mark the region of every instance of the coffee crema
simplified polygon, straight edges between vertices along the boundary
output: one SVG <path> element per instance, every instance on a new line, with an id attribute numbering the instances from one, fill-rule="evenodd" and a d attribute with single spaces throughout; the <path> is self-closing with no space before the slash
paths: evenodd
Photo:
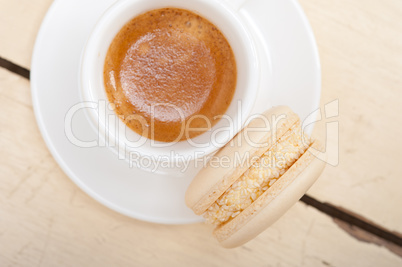
<path id="1" fill-rule="evenodd" d="M 216 124 L 229 107 L 235 91 L 237 78 L 237 69 L 234 55 L 230 45 L 219 29 L 206 19 L 190 11 L 176 8 L 164 8 L 147 12 L 134 18 L 123 27 L 115 37 L 110 46 L 106 56 L 103 76 L 107 95 L 110 102 L 114 104 L 114 110 L 129 128 L 141 135 L 157 141 L 168 142 L 184 140 L 195 137 L 206 131 Z"/>

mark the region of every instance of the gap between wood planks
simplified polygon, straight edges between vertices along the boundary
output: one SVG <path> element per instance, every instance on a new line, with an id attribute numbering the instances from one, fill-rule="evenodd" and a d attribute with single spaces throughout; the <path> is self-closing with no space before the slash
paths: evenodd
<path id="1" fill-rule="evenodd" d="M 335 223 L 354 237 L 362 241 L 383 245 L 398 255 L 402 256 L 402 234 L 390 231 L 359 215 L 345 209 L 331 205 L 332 204 L 321 202 L 305 194 L 300 200 L 307 205 L 315 208 L 333 218 Z M 0 57 L 0 67 L 4 68 L 27 79 L 30 79 L 30 71 L 27 69 L 5 59 Z M 360 233 L 365 232 L 386 241 L 387 242 L 381 242 L 377 241 L 372 238 L 365 237 Z"/>
<path id="2" fill-rule="evenodd" d="M 333 218 L 334 222 L 351 236 L 361 241 L 378 245 L 383 246 L 400 257 L 402 257 L 402 234 L 397 232 L 393 232 L 367 219 L 360 215 L 341 207 L 337 207 L 328 203 L 321 202 L 305 194 L 300 201 L 320 211 Z"/>
<path id="3" fill-rule="evenodd" d="M 28 79 L 30 78 L 30 71 L 27 69 L 13 63 L 5 59 L 0 57 L 0 67 L 2 67 L 8 70 L 25 78 Z"/>

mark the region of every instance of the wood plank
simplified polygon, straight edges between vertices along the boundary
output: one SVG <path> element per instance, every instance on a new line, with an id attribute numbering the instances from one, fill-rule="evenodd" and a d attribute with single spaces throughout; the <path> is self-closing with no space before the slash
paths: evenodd
<path id="1" fill-rule="evenodd" d="M 69 266 L 72 258 L 79 265 L 97 265 L 106 263 L 123 264 L 135 263 L 146 265 L 162 263 L 169 265 L 189 264 L 193 259 L 205 264 L 222 265 L 226 263 L 283 266 L 343 266 L 349 264 L 357 266 L 396 266 L 401 264 L 400 259 L 383 247 L 358 241 L 345 233 L 326 216 L 299 203 L 278 223 L 256 240 L 242 248 L 228 251 L 220 249 L 209 236 L 209 229 L 205 226 L 160 226 L 132 220 L 111 212 L 88 197 L 73 185 L 60 170 L 46 149 L 38 132 L 32 112 L 28 82 L 0 69 L 0 101 L 3 111 L 0 117 L 0 261 L 1 265 L 24 265 L 36 264 Z M 398 113 L 402 83 L 400 72 L 402 68 L 402 23 L 397 23 L 402 16 L 402 2 L 395 0 L 376 1 L 369 0 L 364 3 L 342 0 L 336 1 L 300 0 L 314 29 L 320 52 L 323 71 L 323 90 L 322 105 L 339 98 L 340 108 L 340 162 L 338 167 L 327 167 L 324 174 L 309 193 L 321 201 L 343 206 L 393 231 L 402 232 L 402 214 L 398 205 L 402 200 L 400 192 L 402 168 L 398 161 L 402 155 L 402 141 L 398 138 L 402 133 L 401 118 Z M 31 1 L 23 0 L 10 1 L 0 0 L 0 56 L 29 68 L 33 43 L 41 21 L 52 0 Z M 324 134 L 325 121 L 316 128 L 318 133 Z M 307 238 L 308 228 L 314 218 L 316 222 Z M 330 145 L 337 144 L 331 138 Z"/>
<path id="2" fill-rule="evenodd" d="M 25 0 L 15 0 L 11 1 L 5 0 L 0 0 L 0 35 L 1 39 L 0 44 L 0 57 L 3 57 L 26 68 L 30 68 L 31 57 L 36 36 L 42 21 L 49 7 L 53 1 L 51 0 L 37 0 L 33 1 Z"/>
<path id="3" fill-rule="evenodd" d="M 380 5 L 375 0 L 365 1 L 364 5 L 355 1 L 340 0 L 336 1 L 302 0 L 301 3 L 313 27 L 320 51 L 323 71 L 323 84 L 322 105 L 339 98 L 340 108 L 340 164 L 336 167 L 328 167 L 318 183 L 311 189 L 310 194 L 321 201 L 326 201 L 352 210 L 394 231 L 402 232 L 402 214 L 394 203 L 402 203 L 402 197 L 398 189 L 402 187 L 402 180 L 398 179 L 402 173 L 402 166 L 397 162 L 402 156 L 402 141 L 397 138 L 402 133 L 401 118 L 397 112 L 400 103 L 399 98 L 402 77 L 398 72 L 402 67 L 402 23 L 396 23 L 402 15 L 402 2 L 394 0 L 385 0 Z M 29 68 L 33 42 L 42 18 L 51 2 L 50 0 L 30 1 L 25 0 L 11 1 L 0 0 L 1 7 L 0 14 L 0 33 L 7 41 L 0 42 L 0 55 Z M 324 133 L 324 123 L 321 123 L 316 132 Z"/>
<path id="4" fill-rule="evenodd" d="M 80 190 L 64 175 L 45 147 L 34 119 L 29 92 L 29 81 L 0 68 L 0 105 L 3 111 L 0 115 L 0 258 L 1 266 L 157 266 L 243 266 L 247 265 L 256 266 L 402 266 L 402 258 L 383 247 L 357 240 L 337 226 L 331 218 L 299 202 L 279 221 L 255 240 L 242 247 L 230 250 L 221 248 L 212 237 L 211 228 L 202 224 L 178 226 L 159 225 L 134 220 L 111 211 L 95 201 Z"/>
<path id="5" fill-rule="evenodd" d="M 383 0 L 380 5 L 376 0 L 365 1 L 364 5 L 357 1 L 341 0 L 337 1 L 301 0 L 302 5 L 313 27 L 320 51 L 323 73 L 322 105 L 339 98 L 340 108 L 339 120 L 340 130 L 339 167 L 327 167 L 323 176 L 311 190 L 310 194 L 321 201 L 343 206 L 393 231 L 402 232 L 402 214 L 396 203 L 402 203 L 402 195 L 398 192 L 402 185 L 402 166 L 398 161 L 402 155 L 402 142 L 399 137 L 402 132 L 402 117 L 396 112 L 399 108 L 402 83 L 400 72 L 402 68 L 402 23 L 396 23 L 402 16 L 402 2 L 395 0 Z M 29 67 L 33 44 L 37 30 L 51 0 L 30 1 L 26 0 L 10 1 L 0 0 L 0 35 L 3 39 L 0 43 L 0 55 L 25 67 Z M 324 133 L 325 122 L 317 126 L 317 133 Z M 337 145 L 337 140 L 330 140 L 330 145 Z"/>
<path id="6" fill-rule="evenodd" d="M 316 199 L 349 209 L 390 230 L 402 233 L 402 212 L 399 204 L 402 203 L 402 195 L 399 191 L 402 187 L 402 166 L 399 161 L 402 157 L 402 117 L 399 113 L 401 101 L 402 77 L 401 73 L 402 67 L 402 1 L 387 0 L 380 2 L 372 0 L 362 2 L 342 0 L 338 1 L 300 0 L 302 5 L 313 27 L 320 51 L 323 77 L 322 106 L 334 100 L 339 99 L 340 117 L 321 122 L 316 129 L 319 134 L 325 135 L 325 122 L 339 120 L 339 165 L 335 167 L 328 166 L 322 176 L 308 193 Z M 329 135 L 330 146 L 334 147 L 337 142 L 335 135 Z"/>

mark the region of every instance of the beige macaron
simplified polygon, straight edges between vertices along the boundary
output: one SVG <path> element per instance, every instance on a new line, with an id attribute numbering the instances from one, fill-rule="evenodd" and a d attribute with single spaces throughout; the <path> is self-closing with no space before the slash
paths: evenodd
<path id="1" fill-rule="evenodd" d="M 285 106 L 277 106 L 251 119 L 250 123 L 210 159 L 206 166 L 199 172 L 190 185 L 185 196 L 186 204 L 198 215 L 203 215 L 207 223 L 215 225 L 214 235 L 222 246 L 229 248 L 239 246 L 251 240 L 280 218 L 292 205 L 296 203 L 317 179 L 325 166 L 325 162 L 314 156 L 322 149 L 320 143 L 303 133 L 299 117 L 289 108 Z"/>

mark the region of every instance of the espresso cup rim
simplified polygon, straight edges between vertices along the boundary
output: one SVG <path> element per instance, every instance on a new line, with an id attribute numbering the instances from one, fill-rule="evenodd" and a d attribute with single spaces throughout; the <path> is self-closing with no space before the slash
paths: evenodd
<path id="1" fill-rule="evenodd" d="M 94 102 L 104 100 L 108 103 L 108 99 L 100 99 L 95 90 L 101 90 L 98 88 L 100 83 L 103 91 L 103 71 L 99 78 L 99 70 L 97 76 L 95 69 L 100 67 L 95 65 L 96 62 L 102 62 L 102 70 L 104 61 L 101 54 L 108 50 L 111 40 L 106 41 L 101 37 L 106 35 L 114 37 L 117 32 L 109 33 L 105 32 L 110 28 L 120 28 L 131 19 L 125 20 L 122 26 L 121 21 L 117 23 L 117 17 L 125 12 L 125 8 L 132 8 L 139 5 L 150 7 L 154 4 L 155 8 L 149 8 L 148 11 L 154 9 L 167 7 L 187 9 L 200 15 L 210 21 L 218 27 L 226 37 L 229 30 L 224 30 L 215 23 L 218 19 L 212 20 L 197 8 L 191 8 L 191 6 L 206 5 L 205 9 L 211 8 L 216 13 L 224 14 L 222 25 L 230 25 L 233 38 L 237 38 L 239 42 L 242 42 L 235 55 L 239 73 L 239 64 L 247 63 L 246 72 L 240 75 L 245 75 L 245 88 L 240 88 L 237 85 L 236 92 L 241 89 L 240 96 L 242 101 L 247 102 L 242 104 L 247 105 L 241 114 L 232 112 L 233 110 L 232 103 L 237 99 L 233 99 L 229 108 L 234 116 L 234 128 L 233 132 L 224 136 L 228 141 L 234 137 L 243 127 L 252 110 L 257 94 L 260 80 L 259 65 L 255 42 L 237 12 L 228 5 L 218 0 L 195 0 L 191 1 L 183 0 L 173 0 L 168 2 L 171 4 L 161 4 L 165 1 L 159 0 L 119 0 L 106 10 L 96 24 L 89 37 L 82 54 L 79 74 L 81 95 L 84 101 L 90 101 Z M 118 139 L 117 146 L 112 149 L 119 154 L 123 153 L 127 161 L 127 153 L 134 151 L 138 152 L 142 156 L 170 155 L 173 150 L 185 154 L 184 160 L 191 160 L 212 154 L 224 146 L 227 142 L 216 145 L 212 145 L 201 148 L 184 149 L 180 150 L 182 146 L 174 144 L 168 149 L 161 150 L 155 149 L 149 149 L 146 147 L 134 148 L 126 145 L 127 143 Z M 98 130 L 100 138 L 104 140 L 111 132 L 100 119 L 100 113 L 92 109 L 88 111 L 91 122 Z M 237 54 L 241 53 L 246 62 L 238 62 Z M 145 8 L 130 17 L 133 18 L 147 11 Z M 128 130 L 138 135 L 133 131 L 126 126 Z M 148 139 L 148 142 L 159 142 Z M 179 141 L 178 144 L 189 141 Z M 176 162 L 179 159 L 169 159 Z M 118 26 L 113 26 L 114 23 L 119 24 Z M 228 40 L 233 49 L 232 42 Z M 102 48 L 102 53 L 97 51 Z M 124 145 L 123 151 L 119 150 Z M 239 49 L 244 50 L 238 53 Z M 206 135 L 204 133 L 199 136 Z"/>

